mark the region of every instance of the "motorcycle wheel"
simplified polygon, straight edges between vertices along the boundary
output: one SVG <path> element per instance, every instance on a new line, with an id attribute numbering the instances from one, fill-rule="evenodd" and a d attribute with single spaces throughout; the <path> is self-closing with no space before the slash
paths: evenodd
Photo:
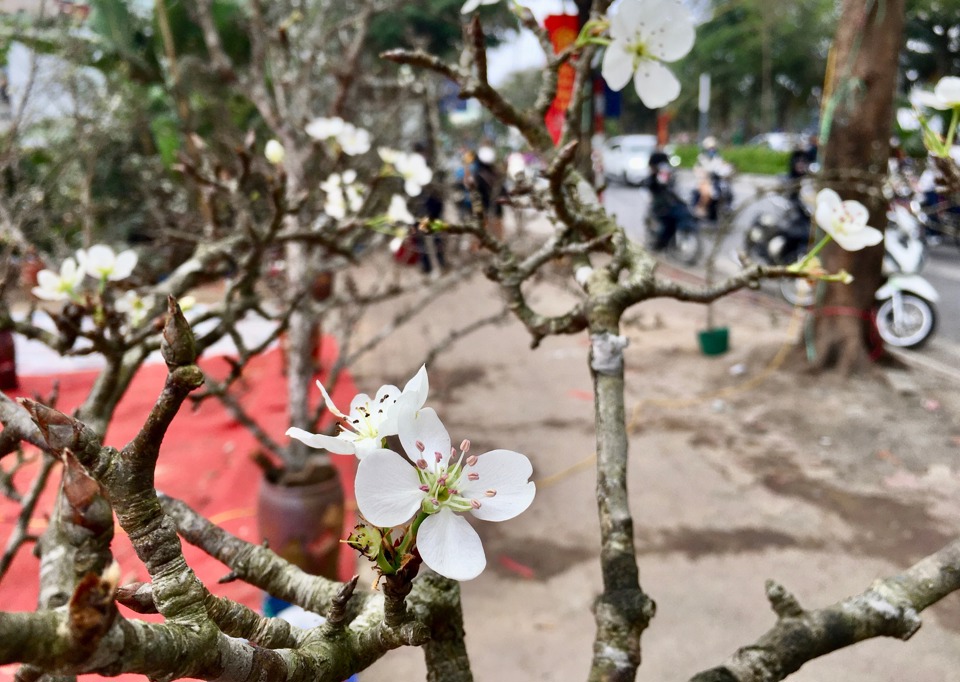
<path id="1" fill-rule="evenodd" d="M 814 303 L 816 288 L 816 284 L 812 284 L 804 279 L 799 279 L 790 278 L 786 279 L 781 279 L 779 283 L 781 294 L 791 305 L 807 307 Z"/>
<path id="2" fill-rule="evenodd" d="M 691 266 L 696 264 L 699 260 L 702 248 L 701 238 L 698 230 L 678 230 L 674 238 L 674 255 L 678 261 L 685 265 Z"/>
<path id="3" fill-rule="evenodd" d="M 907 293 L 902 293 L 881 302 L 877 310 L 876 323 L 879 334 L 886 344 L 900 348 L 917 348 L 923 345 L 933 333 L 937 325 L 937 314 L 934 305 L 922 297 Z"/>

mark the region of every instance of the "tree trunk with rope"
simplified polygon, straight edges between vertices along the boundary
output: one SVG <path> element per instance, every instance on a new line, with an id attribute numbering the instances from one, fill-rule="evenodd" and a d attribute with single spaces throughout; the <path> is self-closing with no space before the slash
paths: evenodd
<path id="1" fill-rule="evenodd" d="M 905 6 L 905 0 L 844 0 L 835 37 L 823 112 L 825 128 L 822 162 L 824 184 L 833 187 L 843 199 L 854 199 L 864 204 L 870 211 L 870 225 L 882 230 L 886 223 L 887 200 L 883 197 L 882 188 L 888 161 L 893 99 L 896 84 L 898 55 L 901 46 Z M 872 314 L 875 292 L 882 282 L 881 268 L 884 252 L 882 244 L 854 252 L 845 252 L 832 241 L 822 253 L 823 264 L 831 273 L 844 269 L 855 277 L 851 284 L 826 284 L 822 301 L 816 306 L 812 337 L 804 339 L 808 354 L 817 369 L 833 368 L 847 375 L 867 369 L 879 343 Z"/>

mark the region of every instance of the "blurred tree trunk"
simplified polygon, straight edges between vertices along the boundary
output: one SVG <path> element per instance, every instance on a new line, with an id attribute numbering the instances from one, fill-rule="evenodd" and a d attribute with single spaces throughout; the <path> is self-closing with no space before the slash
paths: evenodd
<path id="1" fill-rule="evenodd" d="M 832 69 L 828 70 L 827 94 L 831 97 L 823 113 L 827 125 L 821 158 L 825 182 L 836 189 L 842 198 L 858 200 L 870 210 L 870 224 L 882 230 L 885 225 L 886 202 L 881 192 L 888 161 L 893 99 L 904 20 L 905 0 L 844 0 L 833 46 Z M 814 337 L 815 365 L 819 368 L 834 368 L 845 374 L 864 370 L 870 363 L 868 342 L 873 326 L 871 315 L 875 292 L 882 280 L 881 267 L 884 251 L 882 244 L 856 252 L 845 252 L 832 242 L 822 253 L 824 265 L 831 273 L 844 269 L 854 276 L 851 285 L 829 284 L 817 312 Z"/>

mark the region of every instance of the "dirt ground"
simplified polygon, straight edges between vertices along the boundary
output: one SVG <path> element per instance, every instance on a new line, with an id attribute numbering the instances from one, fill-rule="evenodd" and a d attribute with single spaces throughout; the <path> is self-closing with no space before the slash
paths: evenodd
<path id="1" fill-rule="evenodd" d="M 881 370 L 863 379 L 816 377 L 779 363 L 780 349 L 798 339 L 798 322 L 789 309 L 757 293 L 742 293 L 715 305 L 717 319 L 730 327 L 731 351 L 715 358 L 702 355 L 695 340 L 706 319 L 703 307 L 662 300 L 648 302 L 632 310 L 626 368 L 631 457 L 629 482 L 643 588 L 657 602 L 657 614 L 643 638 L 644 660 L 638 680 L 685 680 L 759 637 L 775 620 L 764 598 L 764 579 L 773 578 L 792 590 L 805 607 L 825 606 L 866 588 L 874 579 L 894 573 L 954 538 L 960 517 L 960 401 L 955 380 L 915 366 Z M 539 493 L 529 511 L 505 523 L 476 523 L 488 553 L 488 569 L 463 587 L 467 640 L 476 680 L 586 680 L 594 631 L 591 606 L 600 586 L 593 467 L 593 410 L 586 335 L 546 339 L 535 351 L 520 324 L 512 320 L 468 337 L 429 366 L 432 404 L 456 440 L 469 437 L 478 453 L 497 446 L 522 451 L 533 460 Z M 924 625 L 911 641 L 875 640 L 809 663 L 791 679 L 809 682 L 940 682 L 960 679 L 960 595 L 954 594 L 922 614 Z M 497 309 L 493 286 L 478 276 L 444 297 L 354 369 L 360 390 L 375 390 L 383 381 L 402 382 L 416 367 L 421 349 L 443 338 L 452 320 L 465 322 Z M 392 653 L 360 676 L 364 682 L 425 679 L 422 655 L 415 649 Z M 568 294 L 548 287 L 534 297 L 541 309 L 559 311 Z"/>

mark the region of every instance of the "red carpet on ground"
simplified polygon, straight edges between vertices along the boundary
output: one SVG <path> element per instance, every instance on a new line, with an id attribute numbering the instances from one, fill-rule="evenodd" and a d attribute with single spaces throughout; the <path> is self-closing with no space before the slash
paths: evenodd
<path id="1" fill-rule="evenodd" d="M 253 437 L 215 400 L 209 399 L 193 412 L 189 401 L 175 419 L 163 443 L 156 474 L 157 489 L 182 500 L 226 530 L 247 541 L 258 542 L 255 508 L 261 472 L 250 456 L 259 447 Z M 273 439 L 286 443 L 285 431 L 289 424 L 280 351 L 274 350 L 251 362 L 237 387 L 241 402 Z M 167 371 L 164 365 L 146 365 L 140 370 L 116 412 L 105 438 L 105 444 L 121 447 L 133 437 L 145 419 L 163 385 Z M 22 548 L 9 572 L 0 583 L 0 611 L 22 611 L 35 610 L 38 590 L 38 563 L 29 546 Z M 59 381 L 58 409 L 69 414 L 86 397 L 97 372 L 79 372 L 58 376 L 20 377 L 20 389 L 7 392 L 10 396 L 48 396 L 55 381 Z M 229 569 L 199 550 L 183 544 L 187 562 L 212 592 L 260 610 L 263 595 L 258 589 L 239 581 L 218 585 L 216 580 L 226 574 Z M 112 550 L 122 569 L 122 583 L 148 580 L 148 575 L 119 526 Z M 348 510 L 344 524 L 348 530 L 353 527 L 353 477 L 356 461 L 353 457 L 333 456 L 344 484 Z M 59 470 L 53 475 L 29 530 L 39 535 L 45 527 L 59 480 Z M 0 496 L 0 547 L 5 547 L 19 513 L 18 505 Z M 343 372 L 332 396 L 337 405 L 347 406 L 357 391 L 351 377 Z M 202 369 L 211 377 L 225 376 L 228 366 L 221 356 L 200 360 Z M 355 571 L 355 553 L 344 544 L 340 557 L 340 577 L 347 580 Z M 14 482 L 22 493 L 29 486 L 37 467 L 32 464 L 19 473 Z M 336 352 L 334 342 L 325 340 L 321 365 L 329 368 Z M 11 681 L 17 666 L 1 666 L 0 682 Z M 143 680 L 143 676 L 129 675 L 128 680 Z M 319 390 L 312 393 L 319 401 Z"/>

